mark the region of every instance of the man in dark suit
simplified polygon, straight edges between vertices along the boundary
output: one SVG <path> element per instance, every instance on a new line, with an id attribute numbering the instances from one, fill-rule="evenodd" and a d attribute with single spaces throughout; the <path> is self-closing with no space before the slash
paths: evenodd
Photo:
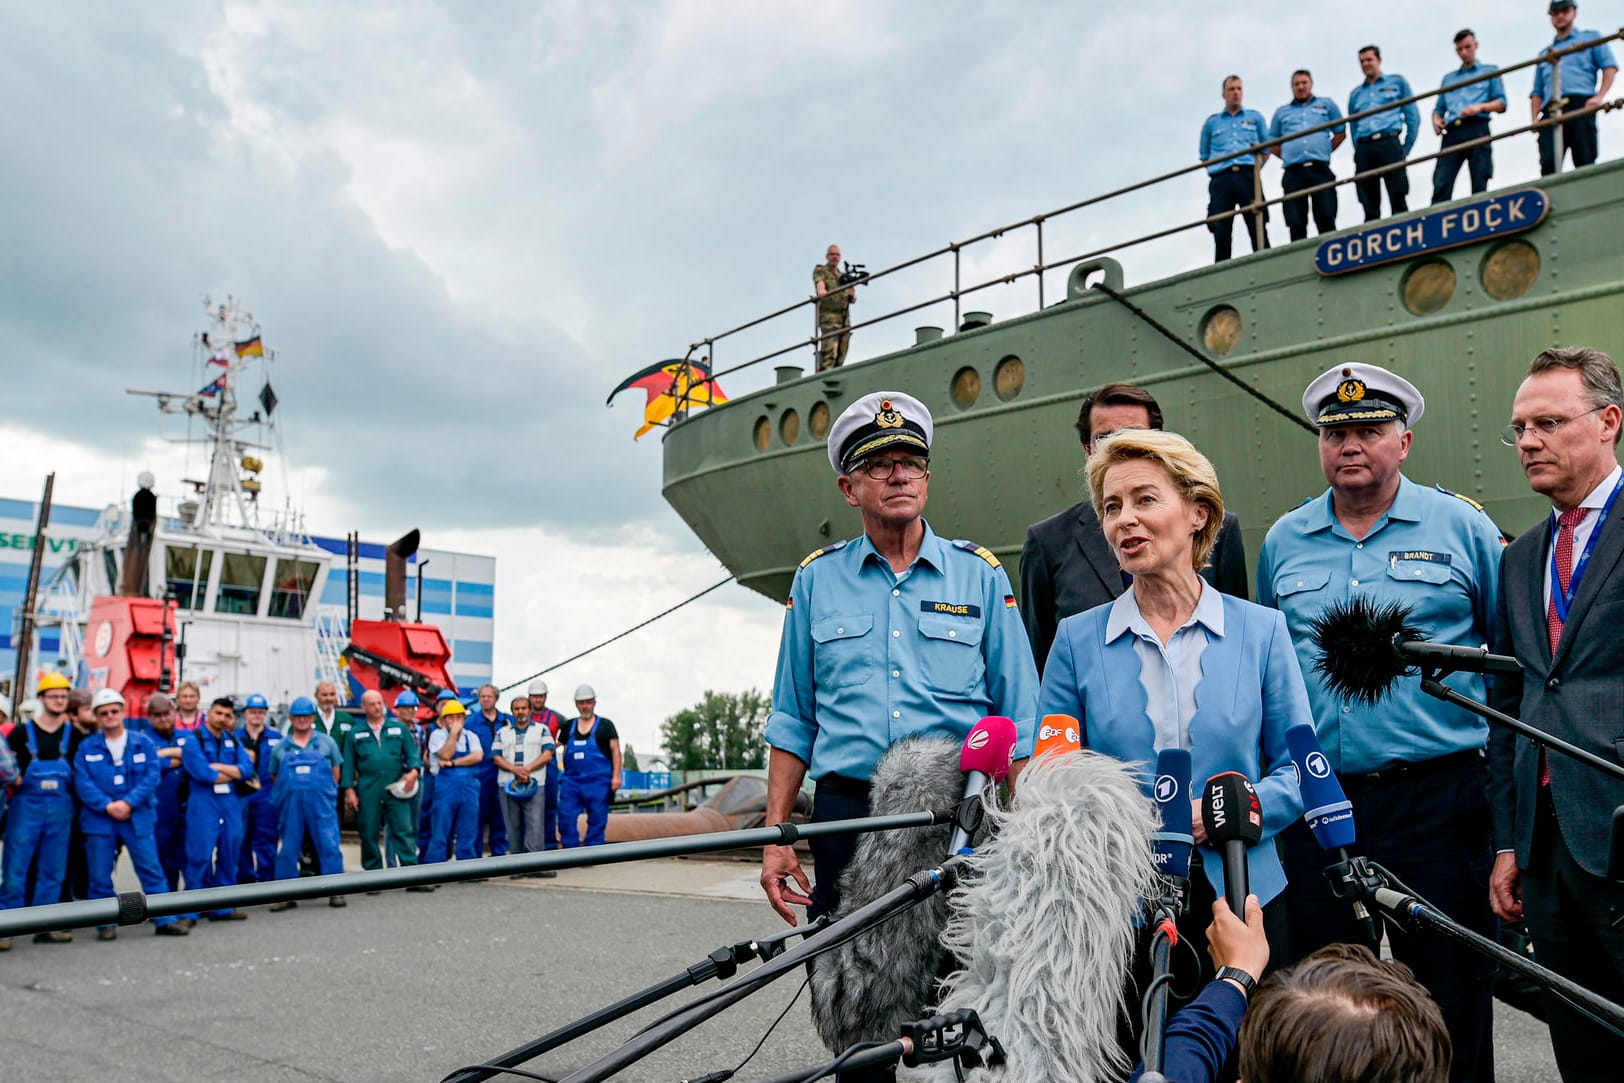
<path id="1" fill-rule="evenodd" d="M 1501 438 L 1514 445 L 1531 487 L 1551 501 L 1553 514 L 1523 533 L 1504 553 L 1494 652 L 1515 655 L 1524 668 L 1520 677 L 1496 677 L 1490 697 L 1494 707 L 1614 763 L 1624 743 L 1624 640 L 1617 633 L 1624 616 L 1624 507 L 1613 506 L 1624 481 L 1615 453 L 1624 417 L 1619 372 L 1609 356 L 1591 348 L 1551 348 L 1536 356 L 1512 406 L 1512 421 Z M 1614 1002 L 1624 1001 L 1624 933 L 1615 922 L 1624 914 L 1624 887 L 1606 878 L 1609 830 L 1615 808 L 1624 802 L 1624 782 L 1496 726 L 1490 734 L 1490 781 L 1497 854 L 1490 884 L 1491 905 L 1506 920 L 1527 919 L 1537 961 Z M 1566 1082 L 1624 1080 L 1624 1043 L 1547 994 L 1545 1004 L 1558 1066 Z"/>
<path id="2" fill-rule="evenodd" d="M 1021 609 L 1040 675 L 1061 619 L 1112 601 L 1124 592 L 1129 581 L 1112 555 L 1090 500 L 1085 500 L 1028 528 L 1020 565 Z M 1109 383 L 1084 398 L 1076 425 L 1086 458 L 1095 443 L 1120 428 L 1163 429 L 1163 415 L 1154 397 L 1144 388 L 1125 383 Z M 1221 592 L 1249 601 L 1247 562 L 1238 518 L 1226 512 L 1209 564 L 1200 573 Z"/>

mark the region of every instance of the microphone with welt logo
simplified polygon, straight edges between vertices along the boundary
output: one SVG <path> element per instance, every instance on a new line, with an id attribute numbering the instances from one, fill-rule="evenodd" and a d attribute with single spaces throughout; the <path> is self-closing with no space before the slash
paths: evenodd
<path id="1" fill-rule="evenodd" d="M 1014 720 L 1001 716 L 987 716 L 977 722 L 965 739 L 960 756 L 960 768 L 965 776 L 964 794 L 948 849 L 949 856 L 969 849 L 972 836 L 981 819 L 981 798 L 988 785 L 1002 781 L 1009 772 L 1017 738 Z"/>
<path id="2" fill-rule="evenodd" d="M 1223 859 L 1226 898 L 1233 913 L 1244 920 L 1246 899 L 1249 893 L 1247 849 L 1261 840 L 1263 822 L 1259 800 L 1252 782 L 1239 772 L 1225 772 L 1209 778 L 1204 787 L 1201 812 L 1208 843 L 1218 849 Z"/>
<path id="3" fill-rule="evenodd" d="M 1320 846 L 1344 863 L 1350 861 L 1347 848 L 1356 844 L 1356 827 L 1349 802 L 1323 751 L 1314 728 L 1305 722 L 1287 728 L 1286 740 L 1297 775 L 1305 809 L 1304 820 Z M 1374 946 L 1379 942 L 1375 923 L 1363 901 L 1354 899 L 1353 908 L 1367 945 Z"/>

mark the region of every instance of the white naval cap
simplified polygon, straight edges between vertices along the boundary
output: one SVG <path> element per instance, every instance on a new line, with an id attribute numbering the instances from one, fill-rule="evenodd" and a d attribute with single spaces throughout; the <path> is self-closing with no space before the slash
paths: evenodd
<path id="1" fill-rule="evenodd" d="M 574 701 L 595 701 L 596 697 L 595 691 L 591 685 L 583 683 L 576 688 L 574 696 Z"/>
<path id="2" fill-rule="evenodd" d="M 883 449 L 899 446 L 929 454 L 934 426 L 930 412 L 920 401 L 905 393 L 888 391 L 865 395 L 848 406 L 831 425 L 828 438 L 828 454 L 831 465 L 837 474 L 848 473 L 858 463 Z"/>
<path id="3" fill-rule="evenodd" d="M 1349 362 L 1331 368 L 1313 380 L 1303 394 L 1302 406 L 1309 420 L 1320 427 L 1366 422 L 1377 423 L 1398 420 L 1408 428 L 1423 416 L 1425 399 L 1414 385 L 1384 368 L 1360 362 Z"/>

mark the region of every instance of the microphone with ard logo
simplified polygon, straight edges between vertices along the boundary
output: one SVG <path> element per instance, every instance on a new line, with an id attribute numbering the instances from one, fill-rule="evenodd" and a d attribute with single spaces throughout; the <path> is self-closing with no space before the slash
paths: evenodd
<path id="1" fill-rule="evenodd" d="M 1008 774 L 1015 749 L 1017 734 L 1015 722 L 1004 716 L 987 716 L 977 722 L 965 739 L 960 755 L 960 768 L 965 777 L 964 792 L 947 852 L 950 856 L 969 849 L 972 836 L 982 819 L 982 796 L 988 785 L 1002 781 Z"/>
<path id="2" fill-rule="evenodd" d="M 1072 716 L 1061 714 L 1050 714 L 1043 717 L 1038 728 L 1033 757 L 1034 761 L 1050 754 L 1064 754 L 1080 750 L 1080 723 Z"/>
<path id="3" fill-rule="evenodd" d="M 1152 835 L 1154 864 L 1169 890 L 1175 914 L 1181 908 L 1188 879 L 1193 845 L 1193 821 L 1191 801 L 1186 797 L 1192 765 L 1190 752 L 1182 747 L 1163 748 L 1157 755 L 1153 797 L 1160 816 L 1161 828 Z"/>
<path id="4" fill-rule="evenodd" d="M 1231 771 L 1212 776 L 1205 784 L 1201 812 L 1208 842 L 1220 851 L 1223 861 L 1226 898 L 1233 913 L 1244 920 L 1246 898 L 1249 893 L 1249 875 L 1246 849 L 1262 840 L 1263 819 L 1260 805 L 1253 783 L 1242 774 Z"/>
<path id="5" fill-rule="evenodd" d="M 1305 809 L 1304 820 L 1320 846 L 1344 863 L 1349 861 L 1348 848 L 1356 843 L 1356 827 L 1349 802 L 1324 753 L 1312 725 L 1301 723 L 1287 728 L 1286 740 L 1297 775 Z M 1362 900 L 1354 898 L 1353 908 L 1367 946 L 1379 944 L 1376 923 Z"/>

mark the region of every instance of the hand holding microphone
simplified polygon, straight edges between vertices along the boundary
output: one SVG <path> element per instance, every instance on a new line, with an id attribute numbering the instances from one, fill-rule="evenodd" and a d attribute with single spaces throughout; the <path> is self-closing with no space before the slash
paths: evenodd
<path id="1" fill-rule="evenodd" d="M 1227 899 L 1218 899 L 1212 905 L 1213 921 L 1207 930 L 1208 948 L 1215 972 L 1230 967 L 1240 970 L 1256 981 L 1261 979 L 1270 959 L 1270 949 L 1265 931 L 1262 907 L 1256 895 L 1248 895 L 1245 901 L 1245 922 L 1230 909 Z M 1235 979 L 1245 992 L 1244 984 Z"/>

